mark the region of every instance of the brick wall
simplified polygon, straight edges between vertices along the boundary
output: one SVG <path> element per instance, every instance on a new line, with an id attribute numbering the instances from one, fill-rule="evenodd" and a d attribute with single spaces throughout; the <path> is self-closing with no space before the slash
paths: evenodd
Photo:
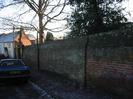
<path id="1" fill-rule="evenodd" d="M 133 56 L 133 48 L 126 48 L 122 47 L 124 48 L 90 48 L 88 50 L 87 73 L 87 78 L 88 84 L 92 84 L 97 87 L 100 87 L 104 89 L 109 91 L 118 93 L 128 95 L 130 94 L 130 96 L 132 91 L 133 91 Z"/>
<path id="2" fill-rule="evenodd" d="M 72 39 L 68 39 L 70 40 L 56 41 L 47 42 L 43 45 L 40 45 L 40 66 L 41 70 L 47 70 L 53 72 L 55 72 L 71 79 L 76 81 L 80 83 L 83 83 L 84 75 L 84 44 L 85 40 L 83 39 L 78 39 L 74 40 Z M 37 51 L 36 46 L 33 46 L 25 48 L 24 53 L 24 58 L 25 62 L 34 68 L 37 69 Z"/>
<path id="3" fill-rule="evenodd" d="M 106 90 L 109 90 L 113 92 L 123 93 L 130 94 L 133 90 L 133 48 L 124 47 L 120 48 L 112 48 L 106 47 L 108 48 L 88 48 L 87 63 L 86 69 L 87 71 L 87 84 L 90 85 L 90 84 L 98 87 L 103 88 Z M 69 39 L 69 40 L 46 42 L 45 45 L 40 45 L 40 60 L 41 70 L 46 70 L 50 71 L 55 72 L 64 76 L 82 83 L 84 82 L 84 73 L 85 75 L 84 68 L 84 61 L 85 61 L 84 57 L 85 39 Z M 25 62 L 34 68 L 37 69 L 37 51 L 36 46 L 31 46 L 26 48 L 25 49 L 24 54 L 24 58 Z"/>

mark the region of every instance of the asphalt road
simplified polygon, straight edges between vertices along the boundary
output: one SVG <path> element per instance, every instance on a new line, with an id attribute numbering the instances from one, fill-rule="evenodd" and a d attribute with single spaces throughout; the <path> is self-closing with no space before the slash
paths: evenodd
<path id="1" fill-rule="evenodd" d="M 30 82 L 23 84 L 25 83 L 17 84 L 12 83 L 14 84 L 4 84 L 0 85 L 0 99 L 56 99 L 54 98 L 48 94 L 45 90 L 41 89 L 38 85 L 33 82 L 29 81 Z"/>
<path id="2" fill-rule="evenodd" d="M 60 75 L 51 74 L 44 72 L 41 72 L 37 73 L 32 73 L 32 77 L 27 83 L 15 84 L 1 84 L 0 82 L 0 99 L 123 99 L 109 93 L 103 92 L 102 91 L 91 88 L 84 89 L 80 88 L 77 88 L 77 86 L 69 81 L 59 76 Z M 130 99 L 128 98 L 122 98 L 125 99 Z M 131 99 L 133 99 L 132 97 Z"/>
<path id="3" fill-rule="evenodd" d="M 61 88 L 56 88 L 56 90 L 52 89 L 54 90 L 50 90 L 53 91 L 54 94 L 50 93 L 49 95 L 49 92 L 46 87 L 41 86 L 41 84 L 36 84 L 36 82 L 30 81 L 26 82 L 28 83 L 14 84 L 16 83 L 8 84 L 0 84 L 0 99 L 114 99 L 109 96 L 101 96 L 99 97 L 98 95 L 94 95 L 90 93 L 89 92 L 87 96 L 84 96 L 84 93 L 83 95 L 77 94 L 71 91 L 69 92 L 68 90 L 67 92 L 63 91 L 63 88 L 61 92 L 59 91 L 60 92 L 56 91 L 60 89 Z"/>

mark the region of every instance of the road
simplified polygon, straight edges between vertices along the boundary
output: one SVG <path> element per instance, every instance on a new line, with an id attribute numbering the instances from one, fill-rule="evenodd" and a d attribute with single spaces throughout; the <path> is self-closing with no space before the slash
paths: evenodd
<path id="1" fill-rule="evenodd" d="M 85 88 L 79 88 L 73 83 L 66 79 L 61 77 L 58 75 L 52 74 L 45 72 L 40 72 L 38 73 L 32 73 L 32 77 L 31 78 L 28 82 L 29 83 L 15 84 L 0 84 L 0 99 L 121 99 L 114 95 L 91 88 L 83 89 Z"/>
<path id="2" fill-rule="evenodd" d="M 61 93 L 60 91 L 58 95 L 57 93 L 59 92 L 56 92 L 55 90 L 53 90 L 57 95 L 51 93 L 49 94 L 50 93 L 46 90 L 45 90 L 39 86 L 39 85 L 32 81 L 27 82 L 29 83 L 13 84 L 4 84 L 0 85 L 0 99 L 113 99 L 115 98 L 110 98 L 112 97 L 105 95 L 107 96 L 101 96 L 101 95 L 99 96 L 98 94 L 93 95 L 93 93 L 88 93 L 88 96 L 77 94 L 73 92 L 69 91 L 71 92 L 64 92 L 62 89 Z"/>
<path id="3" fill-rule="evenodd" d="M 56 99 L 54 98 L 50 95 L 43 89 L 41 89 L 38 85 L 33 82 L 29 81 L 28 83 L 22 84 L 4 84 L 0 85 L 0 99 Z"/>

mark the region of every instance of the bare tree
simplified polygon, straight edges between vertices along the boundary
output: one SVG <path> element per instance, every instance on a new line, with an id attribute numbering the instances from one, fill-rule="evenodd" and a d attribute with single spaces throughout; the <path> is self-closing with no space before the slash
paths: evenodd
<path id="1" fill-rule="evenodd" d="M 25 23 L 23 22 L 25 26 L 27 24 L 28 26 L 28 24 L 33 27 L 34 27 L 37 32 L 38 34 L 39 32 L 39 43 L 43 43 L 44 41 L 44 34 L 45 36 L 44 30 L 52 30 L 47 27 L 48 23 L 55 21 L 61 21 L 61 17 L 59 20 L 59 16 L 64 13 L 64 10 L 67 4 L 67 0 L 12 0 L 15 1 L 9 4 L 1 6 L 4 7 L 2 8 L 7 7 L 20 4 L 25 4 L 27 5 L 29 9 L 25 10 L 26 11 L 20 12 L 22 13 L 17 16 L 20 17 L 32 11 L 32 14 L 34 11 L 34 13 L 30 19 L 31 19 L 31 22 L 29 23 Z M 13 20 L 12 23 L 12 24 L 14 23 L 14 19 L 17 19 L 13 17 L 11 20 Z M 37 20 L 36 23 L 36 24 L 31 23 L 35 20 Z M 21 9 L 24 9 L 24 5 L 23 8 Z M 20 21 L 19 23 L 21 23 Z"/>

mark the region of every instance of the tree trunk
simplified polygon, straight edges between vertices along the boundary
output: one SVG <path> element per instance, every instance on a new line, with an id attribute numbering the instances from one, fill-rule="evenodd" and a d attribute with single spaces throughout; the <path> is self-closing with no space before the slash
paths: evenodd
<path id="1" fill-rule="evenodd" d="M 39 7 L 38 11 L 39 23 L 39 44 L 42 44 L 44 42 L 44 38 L 43 25 L 43 18 L 42 7 L 43 5 L 42 0 L 39 0 Z"/>
<path id="2" fill-rule="evenodd" d="M 42 44 L 44 41 L 44 35 L 43 28 L 43 24 L 42 19 L 43 21 L 43 15 L 41 14 L 39 14 L 39 44 Z"/>

